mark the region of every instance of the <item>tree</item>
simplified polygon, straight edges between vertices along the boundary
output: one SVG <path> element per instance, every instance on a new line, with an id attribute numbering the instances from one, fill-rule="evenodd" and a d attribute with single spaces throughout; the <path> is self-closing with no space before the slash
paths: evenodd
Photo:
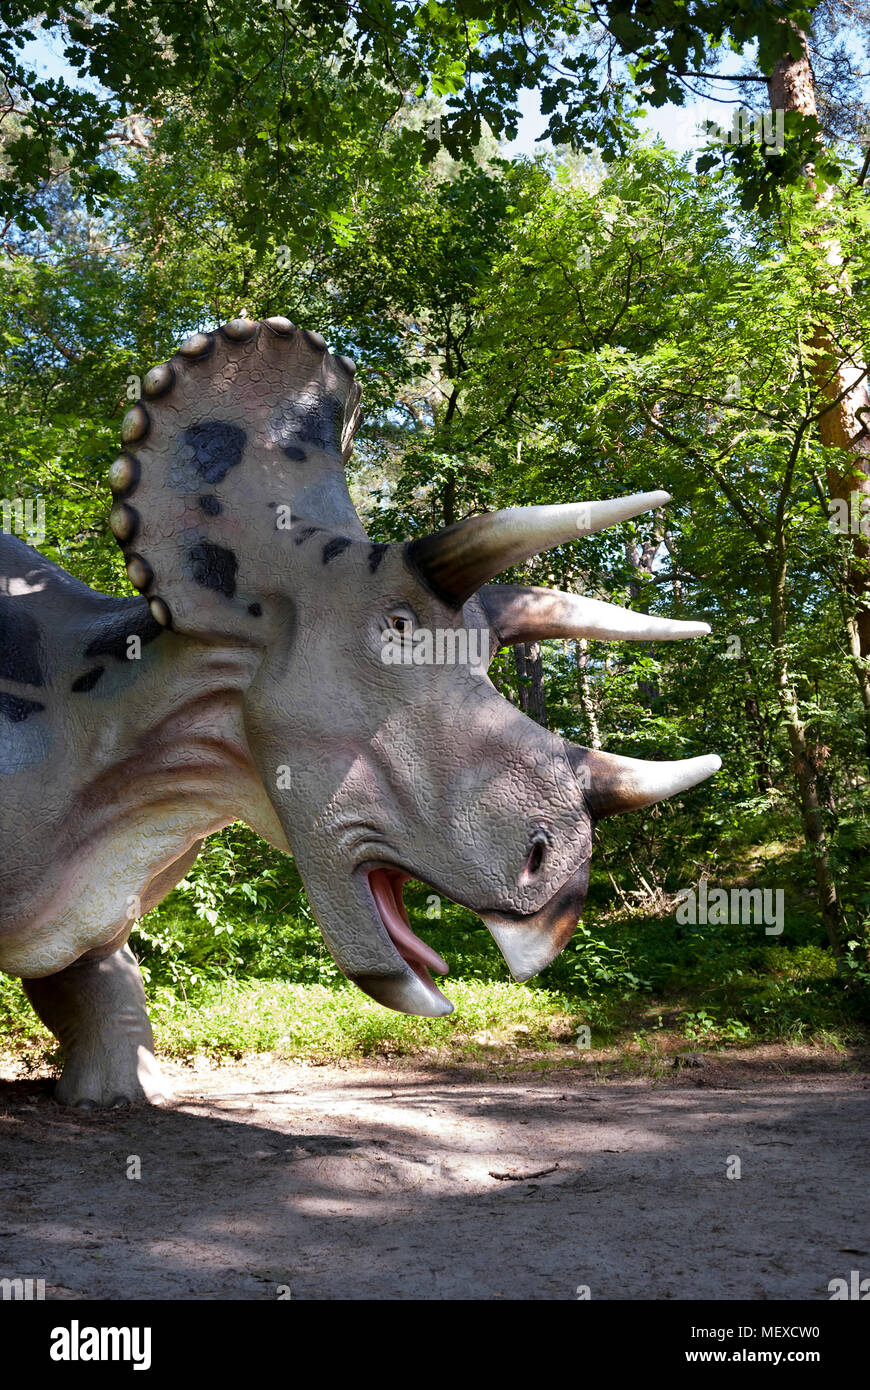
<path id="1" fill-rule="evenodd" d="M 468 0 L 447 6 L 436 0 L 328 3 L 324 0 L 187 0 L 78 0 L 7 0 L 0 36 L 0 61 L 6 85 L 5 175 L 0 180 L 0 215 L 27 229 L 44 216 L 35 192 L 62 167 L 91 208 L 104 205 L 119 194 L 122 173 L 102 154 L 110 143 L 134 149 L 147 145 L 150 129 L 172 105 L 186 99 L 195 118 L 209 120 L 224 150 L 241 149 L 260 166 L 256 181 L 261 192 L 279 180 L 299 177 L 298 147 L 319 144 L 325 152 L 352 150 L 356 126 L 386 129 L 412 95 L 445 98 L 444 118 L 439 127 L 406 128 L 406 141 L 433 157 L 442 141 L 451 156 L 467 159 L 488 128 L 497 137 L 516 133 L 520 91 L 539 89 L 551 139 L 612 154 L 624 150 L 640 100 L 682 103 L 695 78 L 715 70 L 717 53 L 757 42 L 761 71 L 769 74 L 784 53 L 800 53 L 800 32 L 809 26 L 812 5 L 788 0 L 748 7 L 725 0 L 626 5 L 619 0 L 547 0 L 546 4 Z M 57 36 L 68 62 L 90 86 L 39 76 L 23 51 L 25 36 L 33 32 Z M 337 208 L 338 188 L 324 186 L 321 213 Z M 336 182 L 346 183 L 350 170 L 339 156 Z"/>
<path id="2" fill-rule="evenodd" d="M 787 249 L 771 239 L 764 223 L 749 213 L 737 227 L 723 191 L 700 191 L 691 174 L 660 154 L 639 149 L 625 166 L 614 166 L 592 194 L 575 185 L 550 183 L 542 170 L 519 201 L 516 240 L 494 272 L 500 291 L 489 307 L 491 352 L 469 394 L 465 421 L 490 419 L 498 433 L 525 431 L 522 453 L 525 475 L 552 497 L 653 488 L 665 477 L 682 504 L 669 514 L 670 533 L 649 525 L 644 542 L 629 541 L 621 558 L 624 585 L 640 607 L 659 602 L 666 585 L 672 601 L 709 614 L 757 615 L 767 630 L 768 688 L 786 744 L 821 915 L 834 950 L 842 949 L 844 915 L 838 898 L 831 802 L 816 752 L 824 742 L 810 730 L 821 698 L 809 699 L 805 683 L 810 614 L 833 632 L 841 615 L 836 574 L 840 540 L 828 530 L 828 514 L 814 481 L 823 450 L 812 434 L 828 401 L 814 383 L 802 334 L 807 309 L 825 297 L 829 320 L 845 333 L 856 309 L 847 297 L 830 299 L 824 255 L 807 252 L 806 220 L 794 220 Z M 747 761 L 747 779 L 759 766 L 758 745 L 757 697 L 743 711 L 741 742 L 756 749 Z M 655 709 L 659 684 L 637 660 L 634 669 L 641 699 Z M 581 545 L 572 558 L 547 557 L 545 568 L 583 566 Z M 849 663 L 837 653 L 829 678 L 840 683 Z M 613 594 L 615 557 L 606 558 L 605 592 Z M 835 737 L 854 749 L 853 724 Z M 553 582 L 531 565 L 530 577 Z M 506 363 L 503 343 L 514 345 Z"/>

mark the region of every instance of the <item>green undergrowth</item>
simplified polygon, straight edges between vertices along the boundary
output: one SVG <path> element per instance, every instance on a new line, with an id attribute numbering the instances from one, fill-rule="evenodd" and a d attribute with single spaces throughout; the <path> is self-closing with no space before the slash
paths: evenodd
<path id="1" fill-rule="evenodd" d="M 258 888 L 225 895 L 216 909 L 186 885 L 140 923 L 130 941 L 141 960 L 159 1051 L 175 1058 L 240 1057 L 253 1052 L 320 1061 L 355 1056 L 437 1054 L 440 1060 L 465 1059 L 501 1047 L 527 1052 L 582 1050 L 584 1026 L 593 1048 L 655 1049 L 665 1035 L 696 1047 L 745 1047 L 767 1042 L 820 1043 L 842 1047 L 868 1042 L 870 1021 L 864 981 L 839 971 L 806 905 L 789 901 L 782 936 L 768 938 L 760 926 L 678 926 L 673 912 L 654 916 L 588 917 L 555 963 L 527 986 L 513 984 L 492 939 L 475 917 L 450 903 L 437 903 L 426 888 L 408 884 L 406 899 L 414 929 L 450 962 L 451 974 L 442 984 L 456 1011 L 446 1019 L 418 1019 L 386 1011 L 344 980 L 327 953 L 298 886 L 283 883 L 279 902 Z M 53 1042 L 35 1018 L 19 983 L 0 976 L 0 1029 L 7 1047 L 35 1065 L 57 1056 Z"/>

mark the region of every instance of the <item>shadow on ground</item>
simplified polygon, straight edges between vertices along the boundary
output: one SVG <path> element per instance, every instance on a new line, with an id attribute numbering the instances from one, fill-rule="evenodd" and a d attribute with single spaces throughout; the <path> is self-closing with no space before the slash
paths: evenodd
<path id="1" fill-rule="evenodd" d="M 177 1101 L 172 1108 L 85 1113 L 58 1107 L 43 1081 L 0 1082 L 0 1277 L 42 1277 L 49 1298 L 275 1299 L 282 1285 L 297 1299 L 574 1299 L 585 1284 L 593 1299 L 828 1299 L 828 1282 L 857 1268 L 870 1275 L 866 1190 L 868 1076 L 859 1073 L 758 1081 L 742 1086 L 649 1083 L 594 1085 L 575 1071 L 540 1077 L 274 1065 L 253 1078 L 245 1071 L 176 1072 Z"/>

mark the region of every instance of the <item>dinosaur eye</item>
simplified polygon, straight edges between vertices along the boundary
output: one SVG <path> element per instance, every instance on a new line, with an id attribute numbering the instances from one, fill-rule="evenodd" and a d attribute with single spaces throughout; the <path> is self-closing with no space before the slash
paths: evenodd
<path id="1" fill-rule="evenodd" d="M 392 601 L 395 605 L 387 608 L 388 598 L 377 618 L 377 627 L 379 631 L 380 659 L 390 665 L 406 665 L 412 662 L 415 635 L 418 628 L 418 622 L 414 611 L 397 599 Z"/>

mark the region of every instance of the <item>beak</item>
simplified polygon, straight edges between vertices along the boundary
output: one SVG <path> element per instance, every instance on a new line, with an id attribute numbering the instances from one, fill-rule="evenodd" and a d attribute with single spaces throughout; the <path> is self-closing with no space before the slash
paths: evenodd
<path id="1" fill-rule="evenodd" d="M 356 975 L 348 977 L 365 993 L 385 1007 L 398 1012 L 425 1017 L 445 1017 L 453 1012 L 453 1005 L 433 986 L 429 989 L 410 968 L 403 974 L 391 976 Z"/>
<path id="2" fill-rule="evenodd" d="M 499 948 L 515 980 L 524 983 L 549 965 L 571 938 L 582 913 L 588 887 L 589 865 L 588 859 L 557 892 L 549 903 L 537 913 L 527 916 L 489 912 L 480 914 Z"/>

